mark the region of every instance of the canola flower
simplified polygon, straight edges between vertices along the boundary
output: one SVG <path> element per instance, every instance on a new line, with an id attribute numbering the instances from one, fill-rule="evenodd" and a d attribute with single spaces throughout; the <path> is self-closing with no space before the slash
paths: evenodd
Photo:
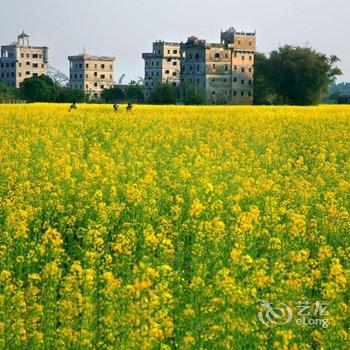
<path id="1" fill-rule="evenodd" d="M 348 349 L 350 345 L 349 301 L 350 289 L 350 107 L 344 106 L 298 107 L 167 107 L 137 106 L 133 112 L 116 114 L 107 106 L 82 105 L 73 113 L 67 113 L 67 106 L 45 104 L 0 106 L 0 349 L 301 349 Z M 294 306 L 297 301 L 329 302 L 328 327 L 298 325 L 294 322 L 269 328 L 258 321 L 259 300 L 282 302 Z"/>

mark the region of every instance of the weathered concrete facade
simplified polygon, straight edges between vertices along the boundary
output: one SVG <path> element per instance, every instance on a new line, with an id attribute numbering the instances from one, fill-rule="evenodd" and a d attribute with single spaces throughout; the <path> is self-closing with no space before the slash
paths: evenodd
<path id="1" fill-rule="evenodd" d="M 6 46 L 1 46 L 0 65 L 0 81 L 3 81 L 13 87 L 19 87 L 20 83 L 25 79 L 35 76 L 43 75 L 47 74 L 48 56 L 48 47 L 36 46 L 30 46 L 29 41 L 29 36 L 23 33 L 18 36 L 18 41 Z"/>
<path id="2" fill-rule="evenodd" d="M 91 98 L 98 98 L 103 90 L 114 85 L 113 72 L 114 74 L 114 65 L 115 57 L 93 56 L 86 54 L 80 54 L 82 55 L 71 56 L 67 57 L 70 63 L 70 78 L 69 85 L 71 88 L 80 89 L 89 94 Z"/>
<path id="3" fill-rule="evenodd" d="M 144 53 L 142 56 L 145 62 L 145 95 L 146 101 L 150 96 L 152 91 L 157 83 L 168 83 L 177 86 L 180 84 L 180 44 L 168 42 L 159 41 L 153 43 L 153 53 Z"/>
<path id="4" fill-rule="evenodd" d="M 252 104 L 253 100 L 253 79 L 254 57 L 256 46 L 256 37 L 255 33 L 250 33 L 236 32 L 234 28 L 230 28 L 229 30 L 221 33 L 221 44 L 211 44 L 199 39 L 195 37 L 190 37 L 187 42 L 181 44 L 181 99 L 186 101 L 186 95 L 189 86 L 197 86 L 201 92 L 206 104 Z"/>

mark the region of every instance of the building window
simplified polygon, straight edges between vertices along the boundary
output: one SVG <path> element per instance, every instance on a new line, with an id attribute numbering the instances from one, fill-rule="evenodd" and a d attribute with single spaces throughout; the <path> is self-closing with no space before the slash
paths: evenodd
<path id="1" fill-rule="evenodd" d="M 112 70 L 113 69 L 113 65 L 110 65 L 110 69 Z"/>
<path id="2" fill-rule="evenodd" d="M 33 63 L 33 68 L 38 68 L 38 64 L 37 63 Z"/>
<path id="3" fill-rule="evenodd" d="M 177 66 L 177 62 L 175 60 L 173 63 L 173 66 Z"/>
<path id="4" fill-rule="evenodd" d="M 199 84 L 200 83 L 200 79 L 198 77 L 197 79 L 197 83 Z"/>
<path id="5" fill-rule="evenodd" d="M 241 84 L 244 85 L 244 80 L 241 80 Z"/>
<path id="6" fill-rule="evenodd" d="M 105 79 L 105 75 L 103 73 L 100 77 L 101 79 Z"/>
<path id="7" fill-rule="evenodd" d="M 26 57 L 29 58 L 30 57 L 29 53 L 26 53 Z"/>
<path id="8" fill-rule="evenodd" d="M 98 86 L 97 82 L 95 82 L 94 85 L 96 88 Z"/>
<path id="9" fill-rule="evenodd" d="M 215 53 L 215 58 L 220 58 L 220 53 Z"/>
<path id="10" fill-rule="evenodd" d="M 229 66 L 225 65 L 225 71 L 228 71 L 228 67 Z"/>
<path id="11" fill-rule="evenodd" d="M 94 76 L 97 77 L 97 72 L 94 72 Z"/>
<path id="12" fill-rule="evenodd" d="M 21 53 L 21 58 L 24 58 L 24 53 Z"/>
<path id="13" fill-rule="evenodd" d="M 242 56 L 242 60 L 245 60 L 245 56 L 243 54 Z"/>
<path id="14" fill-rule="evenodd" d="M 199 53 L 196 53 L 195 56 L 196 59 L 199 59 L 200 58 Z"/>
<path id="15" fill-rule="evenodd" d="M 84 78 L 83 77 L 83 74 L 80 74 L 80 79 Z"/>
<path id="16" fill-rule="evenodd" d="M 168 54 L 170 54 L 172 52 L 169 50 L 167 50 Z"/>
<path id="17" fill-rule="evenodd" d="M 37 77 L 38 75 L 38 73 L 33 73 L 33 77 Z"/>
<path id="18" fill-rule="evenodd" d="M 252 56 L 249 56 L 249 60 L 251 61 L 252 60 Z"/>
<path id="19" fill-rule="evenodd" d="M 249 46 L 253 45 L 252 44 L 252 41 L 250 39 L 249 41 Z"/>
<path id="20" fill-rule="evenodd" d="M 22 73 L 20 71 L 18 74 L 19 77 L 22 77 Z"/>
<path id="21" fill-rule="evenodd" d="M 225 57 L 227 60 L 228 56 L 228 53 L 225 53 Z"/>
<path id="22" fill-rule="evenodd" d="M 112 74 L 111 76 L 110 74 L 110 80 L 114 79 L 113 78 Z"/>
<path id="23" fill-rule="evenodd" d="M 214 92 L 213 90 L 212 95 L 215 95 L 215 91 Z"/>
<path id="24" fill-rule="evenodd" d="M 87 68 L 89 68 L 89 64 L 87 62 L 85 66 Z"/>
<path id="25" fill-rule="evenodd" d="M 100 88 L 103 89 L 104 89 L 104 85 L 101 85 Z"/>
<path id="26" fill-rule="evenodd" d="M 26 64 L 28 66 L 30 66 L 30 62 L 27 61 Z"/>
<path id="27" fill-rule="evenodd" d="M 30 75 L 30 71 L 26 71 L 25 75 L 26 73 L 26 75 Z"/>
<path id="28" fill-rule="evenodd" d="M 79 67 L 80 68 L 82 68 L 82 64 L 80 62 Z"/>
<path id="29" fill-rule="evenodd" d="M 252 68 L 250 66 L 249 68 L 249 72 L 252 72 Z"/>
<path id="30" fill-rule="evenodd" d="M 243 98 L 244 94 L 244 91 L 241 91 L 241 95 Z"/>
<path id="31" fill-rule="evenodd" d="M 252 97 L 250 96 L 252 96 L 252 92 L 250 91 L 248 91 L 248 96 Z"/>
<path id="32" fill-rule="evenodd" d="M 216 65 L 214 63 L 213 65 L 213 69 L 215 70 L 216 69 Z"/>
<path id="33" fill-rule="evenodd" d="M 177 72 L 173 72 L 172 74 L 175 78 L 177 76 Z"/>
<path id="34" fill-rule="evenodd" d="M 39 54 L 39 58 L 41 59 L 42 58 L 42 54 Z"/>
<path id="35" fill-rule="evenodd" d="M 173 82 L 172 84 L 175 88 L 177 86 L 176 82 Z"/>
<path id="36" fill-rule="evenodd" d="M 250 79 L 248 83 L 250 84 L 248 85 L 252 85 L 252 81 Z"/>
<path id="37" fill-rule="evenodd" d="M 105 64 L 101 64 L 101 68 L 104 69 L 105 68 Z"/>
<path id="38" fill-rule="evenodd" d="M 174 54 L 178 54 L 178 50 L 174 50 L 173 52 Z"/>
<path id="39" fill-rule="evenodd" d="M 152 60 L 151 65 L 152 66 L 154 66 L 154 62 Z"/>
<path id="40" fill-rule="evenodd" d="M 159 66 L 159 61 L 156 62 L 157 66 Z"/>
<path id="41" fill-rule="evenodd" d="M 170 72 L 171 71 L 167 70 L 166 69 L 165 74 L 169 74 Z"/>
<path id="42" fill-rule="evenodd" d="M 237 65 L 234 65 L 234 70 L 237 71 Z"/>
<path id="43" fill-rule="evenodd" d="M 241 69 L 242 72 L 245 72 L 245 68 L 243 66 Z"/>
<path id="44" fill-rule="evenodd" d="M 236 82 L 237 82 L 237 77 L 234 77 L 233 81 Z"/>
<path id="45" fill-rule="evenodd" d="M 238 45 L 241 45 L 241 40 L 238 40 Z"/>
<path id="46" fill-rule="evenodd" d="M 88 89 L 88 84 L 86 84 L 86 89 Z"/>

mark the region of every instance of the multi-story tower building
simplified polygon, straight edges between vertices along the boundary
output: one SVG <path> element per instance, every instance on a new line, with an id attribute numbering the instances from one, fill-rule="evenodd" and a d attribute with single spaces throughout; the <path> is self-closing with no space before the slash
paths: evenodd
<path id="1" fill-rule="evenodd" d="M 103 90 L 114 85 L 114 80 L 113 78 L 115 57 L 93 56 L 84 53 L 76 56 L 69 56 L 68 58 L 70 62 L 70 78 L 69 85 L 71 88 L 80 89 L 87 93 L 92 98 L 98 98 Z"/>
<path id="2" fill-rule="evenodd" d="M 197 87 L 201 93 L 206 104 L 252 104 L 253 100 L 253 76 L 254 56 L 256 48 L 256 37 L 255 33 L 251 33 L 237 32 L 234 28 L 230 28 L 229 30 L 221 33 L 221 44 L 212 44 L 194 37 L 190 37 L 187 42 L 181 44 L 181 99 L 186 100 L 187 93 L 191 85 Z"/>
<path id="3" fill-rule="evenodd" d="M 13 87 L 19 87 L 20 83 L 25 79 L 35 76 L 43 75 L 47 74 L 48 62 L 48 47 L 36 46 L 30 46 L 29 40 L 29 36 L 23 32 L 23 33 L 18 36 L 18 41 L 6 46 L 1 46 L 0 65 L 0 81 L 4 81 Z"/>
<path id="4" fill-rule="evenodd" d="M 170 42 L 158 41 L 153 43 L 153 53 L 144 53 L 142 56 L 145 62 L 145 95 L 146 101 L 150 96 L 152 91 L 157 83 L 166 83 L 171 84 L 174 86 L 179 86 L 180 82 L 180 44 Z"/>

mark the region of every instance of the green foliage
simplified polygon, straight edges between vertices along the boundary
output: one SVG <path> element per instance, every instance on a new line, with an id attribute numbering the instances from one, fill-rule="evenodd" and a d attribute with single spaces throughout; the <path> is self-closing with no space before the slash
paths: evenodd
<path id="1" fill-rule="evenodd" d="M 126 100 L 126 94 L 124 90 L 120 87 L 116 85 L 110 88 L 106 89 L 103 90 L 101 94 L 101 98 L 104 102 L 109 103 L 118 102 L 122 102 Z"/>
<path id="2" fill-rule="evenodd" d="M 0 103 L 8 103 L 15 102 L 17 99 L 18 101 L 18 94 L 15 88 L 10 87 L 10 86 L 5 83 L 0 82 Z"/>
<path id="3" fill-rule="evenodd" d="M 25 79 L 20 85 L 20 93 L 22 98 L 29 102 L 56 102 L 60 94 L 60 86 L 55 83 L 51 78 L 45 75 L 37 76 Z"/>
<path id="4" fill-rule="evenodd" d="M 128 101 L 138 102 L 140 103 L 144 101 L 144 95 L 143 86 L 137 83 L 133 82 L 129 85 L 125 86 L 125 90 L 126 97 Z"/>
<path id="5" fill-rule="evenodd" d="M 323 102 L 328 103 L 337 103 L 338 101 L 339 96 L 345 93 L 350 93 L 350 83 L 347 83 L 344 82 L 340 83 L 331 85 L 328 91 L 328 93 L 325 97 L 323 101 Z"/>
<path id="6" fill-rule="evenodd" d="M 310 48 L 306 47 L 297 47 L 286 45 L 272 52 L 269 57 L 261 54 L 256 54 L 255 71 L 255 83 L 254 100 L 255 104 L 276 104 L 309 105 L 318 104 L 322 99 L 328 89 L 329 85 L 334 83 L 337 76 L 342 74 L 341 70 L 334 65 L 340 60 L 334 55 L 329 57 Z"/>
<path id="7" fill-rule="evenodd" d="M 160 105 L 165 105 L 176 104 L 178 99 L 179 99 L 179 91 L 178 87 L 173 86 L 169 84 L 160 84 L 156 85 L 150 97 L 149 102 L 153 104 Z"/>
<path id="8" fill-rule="evenodd" d="M 85 94 L 84 91 L 67 87 L 61 87 L 56 102 L 63 103 L 70 103 L 74 102 L 76 103 L 80 102 L 84 102 L 85 98 Z"/>
<path id="9" fill-rule="evenodd" d="M 187 105 L 200 105 L 204 104 L 205 100 L 203 94 L 200 89 L 199 86 L 195 85 L 188 85 L 185 90 L 184 103 Z"/>

